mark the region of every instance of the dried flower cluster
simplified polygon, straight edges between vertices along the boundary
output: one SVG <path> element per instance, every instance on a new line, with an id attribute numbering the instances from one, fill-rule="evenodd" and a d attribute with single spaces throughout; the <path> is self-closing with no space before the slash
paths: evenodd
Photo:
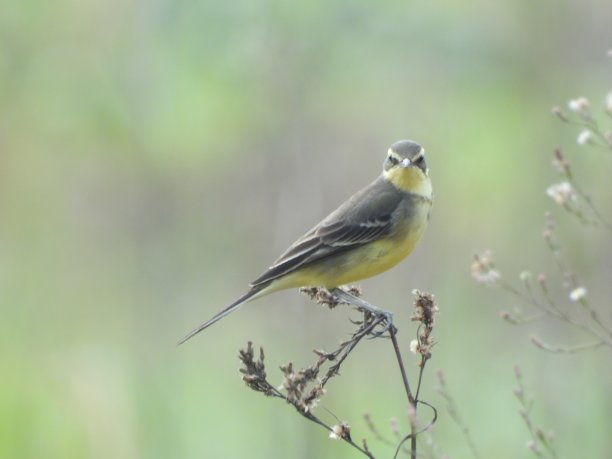
<path id="1" fill-rule="evenodd" d="M 474 255 L 474 260 L 471 266 L 471 275 L 476 282 L 487 285 L 493 285 L 498 282 L 501 278 L 500 272 L 496 270 L 493 260 L 492 253 L 490 250 L 486 250 L 482 255 Z"/>
<path id="2" fill-rule="evenodd" d="M 267 381 L 264 360 L 264 352 L 262 347 L 260 351 L 260 357 L 256 360 L 252 343 L 248 341 L 246 349 L 239 350 L 239 358 L 244 365 L 239 371 L 244 374 L 242 378 L 248 387 L 265 395 L 283 399 L 290 404 L 304 417 L 327 429 L 330 433 L 330 438 L 343 439 L 371 459 L 375 458 L 369 451 L 365 442 L 362 449 L 351 440 L 349 424 L 343 421 L 338 426 L 329 426 L 313 414 L 312 410 L 315 408 L 320 398 L 325 393 L 324 384 L 316 378 L 322 361 L 327 360 L 330 354 L 321 355 L 320 351 L 315 352 L 321 357 L 314 365 L 305 369 L 294 371 L 292 363 L 279 367 L 284 376 L 283 382 L 278 389 Z M 312 383 L 316 384 L 310 391 L 305 390 Z"/>
<path id="3" fill-rule="evenodd" d="M 570 214 L 574 216 L 583 224 L 603 227 L 612 231 L 612 225 L 605 219 L 588 194 L 583 191 L 581 186 L 576 181 L 571 171 L 570 162 L 558 147 L 554 150 L 552 163 L 553 167 L 562 177 L 562 181 L 558 183 L 551 185 L 546 189 L 546 194 L 558 205 Z"/>
<path id="4" fill-rule="evenodd" d="M 334 309 L 337 305 L 345 303 L 344 302 L 327 289 L 319 287 L 304 287 L 300 288 L 300 292 L 305 294 L 308 296 L 318 304 L 326 306 L 330 309 Z M 353 286 L 344 286 L 339 288 L 348 294 L 359 298 L 362 294 L 362 291 L 359 287 Z"/>
<path id="5" fill-rule="evenodd" d="M 431 348 L 434 346 L 435 342 L 432 336 L 433 327 L 435 320 L 435 315 L 440 311 L 435 302 L 434 297 L 431 293 L 423 292 L 416 290 L 412 293 L 416 295 L 415 305 L 415 311 L 410 320 L 419 323 L 417 334 L 417 339 L 411 342 L 410 351 L 421 356 L 419 366 L 423 366 L 427 360 L 431 358 Z"/>
<path id="6" fill-rule="evenodd" d="M 252 342 L 247 342 L 247 348 L 239 350 L 239 358 L 244 366 L 240 371 L 243 375 L 242 379 L 248 387 L 256 391 L 261 392 L 268 396 L 273 396 L 277 395 L 277 391 L 267 382 L 265 369 L 263 348 L 260 348 L 260 355 L 258 360 L 255 360 Z"/>
<path id="7" fill-rule="evenodd" d="M 305 412 L 311 411 L 318 403 L 321 396 L 326 392 L 321 383 L 317 378 L 319 370 L 319 366 L 315 365 L 307 368 L 294 371 L 292 363 L 279 367 L 284 376 L 281 388 L 286 391 L 287 401 L 295 406 L 296 408 Z M 316 385 L 305 394 L 307 386 L 313 383 Z"/>
<path id="8" fill-rule="evenodd" d="M 351 439 L 350 432 L 350 426 L 345 422 L 341 422 L 341 423 L 333 426 L 329 436 L 332 439 L 342 439 L 349 440 Z"/>

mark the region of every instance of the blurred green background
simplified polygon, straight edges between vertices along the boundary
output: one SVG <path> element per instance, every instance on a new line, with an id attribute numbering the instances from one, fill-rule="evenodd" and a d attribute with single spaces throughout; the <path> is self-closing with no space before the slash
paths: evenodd
<path id="1" fill-rule="evenodd" d="M 435 370 L 442 369 L 483 458 L 530 457 L 514 394 L 513 363 L 522 365 L 528 390 L 535 396 L 534 419 L 542 427 L 555 429 L 560 457 L 611 457 L 612 374 L 608 349 L 572 355 L 546 355 L 528 343 L 533 332 L 553 343 L 579 344 L 587 338 L 555 322 L 514 328 L 499 320 L 498 310 L 516 305 L 515 299 L 474 284 L 468 275 L 472 254 L 491 247 L 503 272 L 513 280 L 521 270 L 551 270 L 552 264 L 541 240 L 542 212 L 553 207 L 543 190 L 556 179 L 550 167 L 550 153 L 555 146 L 565 146 L 583 183 L 605 211 L 612 207 L 609 180 L 612 156 L 576 147 L 576 131 L 550 116 L 550 107 L 582 94 L 598 108 L 611 83 L 612 59 L 606 57 L 612 13 L 610 5 L 598 0 L 429 2 L 149 1 L 3 1 L 0 16 L 0 303 L 0 456 L 8 458 L 350 458 L 358 455 L 279 403 L 247 390 L 239 378 L 237 352 L 249 339 L 266 348 L 270 380 L 282 382 L 277 366 L 292 359 L 298 367 L 313 361 L 312 348 L 330 348 L 350 330 L 345 309 L 323 310 L 292 290 L 256 302 L 181 347 L 174 346 L 180 337 L 236 297 L 289 243 L 379 173 L 388 144 L 407 137 L 426 146 L 437 198 L 429 230 L 413 256 L 394 270 L 361 284 L 369 301 L 394 311 L 405 349 L 414 333 L 410 319 L 413 287 L 434 292 L 442 309 L 435 332 L 438 342 L 425 374 L 423 396 L 441 410 L 433 435 L 439 449 L 454 458 L 472 457 L 436 390 Z M 364 344 L 345 365 L 342 376 L 332 382 L 322 404 L 352 425 L 354 439 L 366 437 L 378 457 L 392 457 L 392 451 L 368 434 L 360 415 L 368 410 L 384 433 L 392 416 L 406 429 L 405 400 L 389 343 L 382 341 Z M 611 238 L 563 216 L 558 225 L 569 258 L 583 275 L 594 303 L 608 305 L 601 312 L 610 321 Z M 336 421 L 322 409 L 318 413 L 332 425 Z M 409 354 L 409 371 L 417 372 Z"/>

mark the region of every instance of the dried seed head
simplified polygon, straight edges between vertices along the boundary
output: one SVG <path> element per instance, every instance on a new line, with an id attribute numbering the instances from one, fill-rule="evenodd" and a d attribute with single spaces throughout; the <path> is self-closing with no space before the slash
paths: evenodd
<path id="1" fill-rule="evenodd" d="M 239 352 L 239 358 L 243 364 L 243 367 L 239 370 L 243 375 L 242 379 L 249 388 L 256 391 L 261 392 L 267 395 L 272 395 L 274 392 L 274 388 L 270 385 L 266 379 L 266 374 L 264 362 L 264 355 L 263 348 L 260 348 L 260 355 L 258 360 L 254 360 L 254 351 L 252 342 L 248 342 L 246 349 L 241 349 Z"/>
<path id="2" fill-rule="evenodd" d="M 584 115 L 589 113 L 590 103 L 588 99 L 584 97 L 579 97 L 568 102 L 568 108 L 572 111 L 576 113 Z"/>
<path id="3" fill-rule="evenodd" d="M 499 314 L 502 319 L 514 325 L 518 324 L 519 322 L 515 316 L 509 312 L 505 311 L 501 311 Z"/>
<path id="4" fill-rule="evenodd" d="M 338 425 L 334 425 L 329 435 L 329 438 L 336 440 L 342 439 L 346 439 L 350 440 L 350 426 L 344 420 Z"/>
<path id="5" fill-rule="evenodd" d="M 481 255 L 475 255 L 474 260 L 471 266 L 471 273 L 472 277 L 476 282 L 488 285 L 493 285 L 501 279 L 501 274 L 495 269 L 491 250 L 487 250 Z"/>
<path id="6" fill-rule="evenodd" d="M 576 196 L 572 186 L 569 182 L 565 181 L 549 186 L 545 193 L 559 205 L 563 206 L 576 199 Z"/>
<path id="7" fill-rule="evenodd" d="M 539 337 L 535 335 L 531 335 L 530 337 L 530 341 L 537 347 L 541 349 L 548 349 L 548 347 Z"/>
<path id="8" fill-rule="evenodd" d="M 564 112 L 562 111 L 561 107 L 557 106 L 553 106 L 551 110 L 552 114 L 556 116 L 563 121 L 567 123 L 568 119 Z"/>
<path id="9" fill-rule="evenodd" d="M 569 297 L 571 301 L 576 302 L 578 302 L 582 300 L 586 297 L 587 293 L 587 289 L 584 287 L 580 286 L 576 288 L 575 288 L 569 293 Z"/>
<path id="10" fill-rule="evenodd" d="M 301 403 L 302 411 L 307 413 L 312 411 L 319 403 L 322 396 L 326 393 L 326 389 L 319 384 L 313 388 L 307 396 L 303 399 Z"/>
<path id="11" fill-rule="evenodd" d="M 582 145 L 593 144 L 594 142 L 594 137 L 592 132 L 588 129 L 583 129 L 579 134 L 576 141 L 578 145 Z"/>
<path id="12" fill-rule="evenodd" d="M 553 151 L 553 157 L 552 164 L 555 169 L 560 173 L 566 175 L 570 175 L 570 164 L 563 154 L 561 150 L 558 148 Z"/>
<path id="13" fill-rule="evenodd" d="M 439 312 L 439 309 L 435 301 L 433 294 L 416 290 L 412 291 L 417 297 L 415 301 L 415 311 L 410 320 L 420 322 L 427 327 L 431 327 L 435 320 L 435 314 Z"/>

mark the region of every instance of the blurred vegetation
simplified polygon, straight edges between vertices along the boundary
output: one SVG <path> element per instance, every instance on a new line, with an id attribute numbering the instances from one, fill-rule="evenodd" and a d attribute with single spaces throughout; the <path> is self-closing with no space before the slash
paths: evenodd
<path id="1" fill-rule="evenodd" d="M 176 339 L 235 297 L 297 236 L 378 174 L 388 144 L 409 137 L 426 146 L 437 199 L 429 231 L 411 259 L 390 272 L 362 283 L 367 300 L 395 311 L 405 347 L 412 337 L 409 308 L 412 287 L 435 292 L 441 311 L 423 396 L 440 407 L 445 404 L 435 390 L 434 368 L 440 368 L 483 457 L 507 458 L 528 457 L 528 434 L 517 412 L 512 365 L 521 364 L 525 385 L 535 396 L 534 418 L 555 430 L 561 457 L 610 457 L 611 375 L 608 350 L 552 356 L 532 347 L 526 329 L 509 327 L 498 319 L 496 306 L 510 299 L 483 291 L 469 280 L 470 256 L 490 246 L 506 272 L 547 269 L 551 262 L 540 238 L 543 211 L 553 206 L 543 192 L 555 175 L 549 168 L 552 148 L 561 145 L 574 152 L 576 170 L 603 209 L 612 209 L 609 182 L 612 156 L 577 149 L 574 133 L 549 115 L 550 106 L 582 94 L 598 104 L 610 88 L 611 60 L 606 57 L 612 12 L 605 1 L 485 2 L 405 2 L 147 1 L 30 0 L 2 3 L 0 21 L 0 359 L 4 369 L 0 383 L 0 457 L 14 458 L 354 457 L 354 453 L 282 407 L 243 389 L 236 352 L 250 339 L 267 347 L 269 368 L 295 358 L 298 365 L 311 360 L 310 349 L 334 345 L 349 329 L 346 310 L 324 311 L 292 291 L 256 302 L 183 347 L 175 348 Z M 386 342 L 375 342 L 361 349 L 360 364 L 345 364 L 342 385 L 331 387 L 325 404 L 351 422 L 355 439 L 367 435 L 360 415 L 367 410 L 383 425 L 394 415 L 407 427 L 401 382 Z M 568 219 L 560 221 L 569 254 L 590 284 L 594 301 L 610 301 L 610 238 Z M 471 457 L 459 431 L 443 411 L 433 435 L 440 448 L 452 457 Z M 573 341 L 575 332 L 552 322 L 544 332 L 551 341 Z M 385 452 L 385 446 L 370 442 L 371 449 Z"/>

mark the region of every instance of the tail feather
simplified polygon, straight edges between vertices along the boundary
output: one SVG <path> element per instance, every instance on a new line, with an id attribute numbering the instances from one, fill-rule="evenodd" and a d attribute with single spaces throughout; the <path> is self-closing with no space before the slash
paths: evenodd
<path id="1" fill-rule="evenodd" d="M 233 312 L 249 300 L 263 289 L 262 287 L 254 287 L 241 297 L 215 315 L 210 319 L 193 330 L 180 340 L 177 345 L 180 345 L 226 316 Z"/>

